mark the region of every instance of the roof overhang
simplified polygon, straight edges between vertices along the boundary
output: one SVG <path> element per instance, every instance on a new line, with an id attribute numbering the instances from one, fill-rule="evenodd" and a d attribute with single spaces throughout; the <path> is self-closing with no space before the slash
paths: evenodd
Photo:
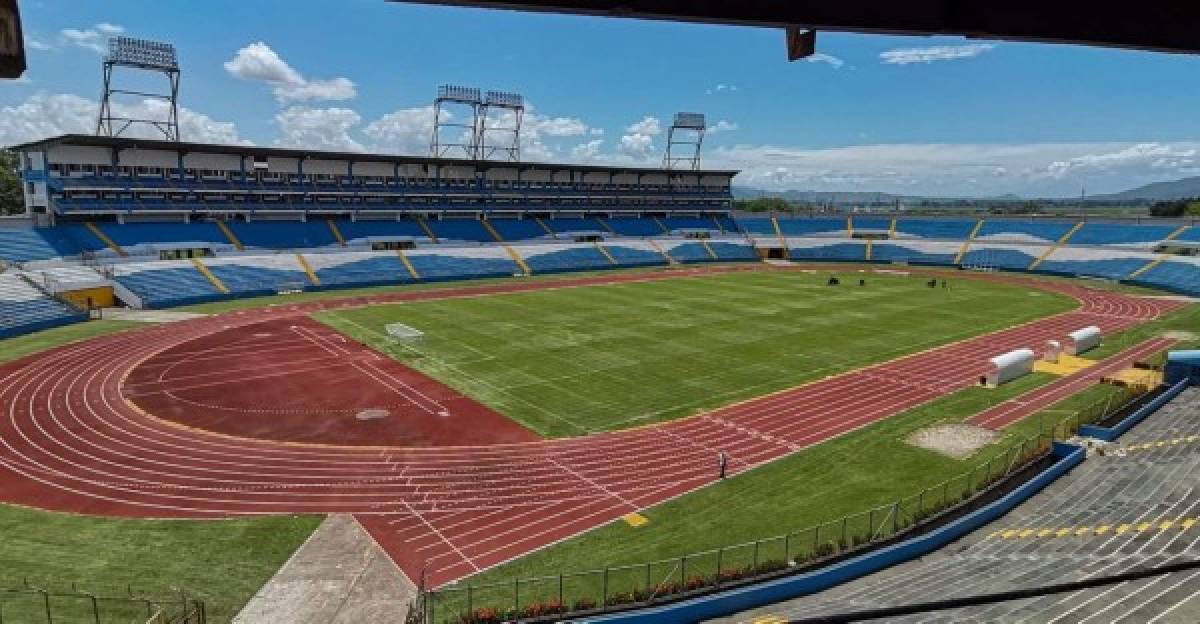
<path id="1" fill-rule="evenodd" d="M 1200 37 L 1196 36 L 1195 25 L 1200 23 L 1200 3 L 1175 0 L 1149 0 L 1137 3 L 1120 2 L 1019 0 L 996 2 L 949 0 L 910 0 L 902 2 L 867 2 L 860 0 L 616 0 L 489 1 L 485 0 L 390 0 L 431 4 L 750 26 L 814 30 L 909 35 L 949 35 L 1004 40 L 1083 44 L 1182 53 L 1200 53 Z"/>

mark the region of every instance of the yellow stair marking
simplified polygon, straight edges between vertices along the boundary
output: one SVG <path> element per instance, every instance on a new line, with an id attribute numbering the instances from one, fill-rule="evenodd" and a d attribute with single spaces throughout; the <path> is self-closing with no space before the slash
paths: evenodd
<path id="1" fill-rule="evenodd" d="M 996 530 L 998 531 L 994 531 L 987 536 L 987 538 L 996 538 L 1000 536 L 1003 532 L 1004 531 Z"/>
<path id="2" fill-rule="evenodd" d="M 1082 527 L 1074 531 L 1074 536 L 1083 536 L 1088 534 L 1092 532 L 1092 527 Z"/>
<path id="3" fill-rule="evenodd" d="M 434 243 L 438 243 L 438 239 L 427 222 L 424 218 L 417 218 L 418 223 L 429 239 Z"/>
<path id="4" fill-rule="evenodd" d="M 243 244 L 241 242 L 225 222 L 221 220 L 217 220 L 216 223 L 218 227 L 230 242 L 237 250 L 241 251 L 245 249 Z"/>
<path id="5" fill-rule="evenodd" d="M 706 240 L 701 239 L 700 241 L 702 245 L 711 258 L 715 260 L 719 259 L 717 255 Z"/>
<path id="6" fill-rule="evenodd" d="M 1084 226 L 1085 222 L 1078 222 L 1056 242 L 1048 247 L 1046 251 L 1041 254 L 1035 261 L 1031 263 L 1027 270 L 1034 270 L 1050 256 L 1055 251 L 1068 242 L 1071 237 L 1080 229 Z"/>
<path id="7" fill-rule="evenodd" d="M 1143 532 L 1147 530 L 1153 526 L 1153 523 L 1149 522 L 1142 522 L 1137 525 L 1136 528 L 1139 532 Z"/>
<path id="8" fill-rule="evenodd" d="M 789 621 L 781 616 L 773 615 L 767 615 L 758 617 L 752 620 L 752 624 L 785 624 Z"/>
<path id="9" fill-rule="evenodd" d="M 1197 524 L 1198 520 L 1194 518 L 1190 518 L 1183 520 L 1180 524 L 1180 530 L 1188 530 L 1193 526 Z"/>
<path id="10" fill-rule="evenodd" d="M 597 217 L 594 219 L 606 230 L 611 234 L 615 235 L 616 233 L 614 229 L 603 218 Z"/>
<path id="11" fill-rule="evenodd" d="M 507 252 L 516 263 L 527 276 L 534 274 L 530 267 L 517 251 L 511 246 L 507 244 L 503 246 Z"/>
<path id="12" fill-rule="evenodd" d="M 873 240 L 869 239 L 867 241 L 865 252 L 865 261 L 872 261 L 873 245 Z"/>
<path id="13" fill-rule="evenodd" d="M 1052 535 L 1054 531 L 1050 529 L 1042 529 L 1037 532 L 1037 537 L 1048 537 Z"/>
<path id="14" fill-rule="evenodd" d="M 953 262 L 955 264 L 961 264 L 962 261 L 969 249 L 970 244 L 974 241 L 984 224 L 985 220 L 983 219 L 978 219 L 968 238 L 961 247 Z"/>
<path id="15" fill-rule="evenodd" d="M 1095 535 L 1103 535 L 1109 532 L 1111 525 L 1102 525 L 1098 526 L 1095 530 Z"/>
<path id="16" fill-rule="evenodd" d="M 1058 530 L 1055 534 L 1056 537 L 1065 537 L 1069 535 L 1073 532 L 1071 528 L 1063 528 Z"/>
<path id="17" fill-rule="evenodd" d="M 1129 531 L 1133 526 L 1129 524 L 1122 524 L 1117 527 L 1116 534 L 1120 535 L 1125 533 Z"/>
<path id="18" fill-rule="evenodd" d="M 557 239 L 557 235 L 542 218 L 535 218 L 536 223 L 544 229 L 552 238 Z"/>
<path id="19" fill-rule="evenodd" d="M 97 225 L 91 222 L 87 222 L 85 225 L 94 235 L 119 256 L 123 257 L 127 255 L 122 248 L 102 231 Z"/>
<path id="20" fill-rule="evenodd" d="M 1011 529 L 1003 532 L 1001 535 L 1004 539 L 1009 539 L 1017 536 L 1021 532 L 1016 529 Z"/>
<path id="21" fill-rule="evenodd" d="M 491 236 L 498 242 L 504 242 L 503 237 L 499 233 L 490 223 L 487 219 L 482 219 L 480 221 Z"/>
<path id="22" fill-rule="evenodd" d="M 720 221 L 716 216 L 711 217 L 714 224 L 717 228 L 719 232 L 723 235 L 727 233 Z"/>
<path id="23" fill-rule="evenodd" d="M 1175 520 L 1171 519 L 1162 521 L 1159 525 L 1160 532 L 1164 532 L 1172 528 L 1175 524 Z"/>
<path id="24" fill-rule="evenodd" d="M 1171 254 L 1163 254 L 1150 261 L 1145 265 L 1137 269 L 1128 275 L 1127 275 L 1125 279 L 1134 279 L 1156 267 L 1168 260 Z"/>
<path id="25" fill-rule="evenodd" d="M 340 230 L 333 219 L 327 219 L 326 221 L 329 228 L 335 239 L 341 247 L 346 247 L 347 245 L 346 241 Z"/>
<path id="26" fill-rule="evenodd" d="M 635 512 L 622 516 L 622 520 L 632 527 L 640 527 L 649 523 L 649 519 L 639 513 Z"/>
<path id="27" fill-rule="evenodd" d="M 891 220 L 888 233 L 889 235 L 889 239 L 894 239 L 897 225 L 897 218 L 893 217 Z"/>
<path id="28" fill-rule="evenodd" d="M 604 247 L 597 242 L 596 241 L 595 245 L 598 250 L 608 259 L 611 264 L 615 265 L 619 264 L 612 254 Z"/>
<path id="29" fill-rule="evenodd" d="M 771 218 L 776 235 L 779 240 L 781 245 L 785 252 L 785 256 L 790 255 L 790 252 L 784 236 L 781 229 L 777 216 L 772 216 Z"/>
<path id="30" fill-rule="evenodd" d="M 853 215 L 847 215 L 847 222 L 846 227 L 848 234 L 848 238 L 853 238 L 854 227 L 853 222 Z"/>
<path id="31" fill-rule="evenodd" d="M 1035 533 L 1035 529 L 1023 529 L 1018 535 L 1018 537 L 1025 538 L 1029 537 Z"/>
<path id="32" fill-rule="evenodd" d="M 664 258 L 669 264 L 677 264 L 677 261 L 667 253 L 667 251 L 656 241 L 652 239 L 648 239 L 649 244 L 657 250 Z"/>
<path id="33" fill-rule="evenodd" d="M 652 217 L 653 221 L 661 228 L 664 234 L 670 234 L 669 229 L 664 225 L 660 219 L 656 217 Z"/>
<path id="34" fill-rule="evenodd" d="M 420 276 L 414 266 L 404 252 L 400 249 L 395 249 L 396 253 L 413 279 L 419 280 Z"/>
<path id="35" fill-rule="evenodd" d="M 301 253 L 297 253 L 296 256 L 300 264 L 306 273 L 310 281 L 313 285 L 320 286 L 321 283 L 319 278 L 305 257 Z"/>
<path id="36" fill-rule="evenodd" d="M 191 261 L 196 268 L 202 273 L 219 292 L 224 293 L 230 293 L 229 289 L 207 266 L 203 264 L 199 258 L 192 258 Z"/>
<path id="37" fill-rule="evenodd" d="M 1178 237 L 1190 227 L 1190 225 L 1183 225 L 1178 228 L 1166 237 L 1164 240 L 1174 240 Z"/>

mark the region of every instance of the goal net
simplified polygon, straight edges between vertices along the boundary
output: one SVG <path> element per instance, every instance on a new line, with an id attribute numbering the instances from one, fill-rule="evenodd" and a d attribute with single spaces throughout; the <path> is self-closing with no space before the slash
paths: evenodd
<path id="1" fill-rule="evenodd" d="M 385 326 L 385 330 L 391 339 L 398 342 L 418 342 L 424 337 L 424 332 L 403 323 L 392 323 Z"/>

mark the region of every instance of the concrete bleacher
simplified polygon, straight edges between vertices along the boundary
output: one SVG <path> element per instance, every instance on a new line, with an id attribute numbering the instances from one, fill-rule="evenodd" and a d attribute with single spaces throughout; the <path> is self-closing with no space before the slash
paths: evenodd
<path id="1" fill-rule="evenodd" d="M 489 222 L 505 241 L 514 241 L 544 238 L 552 238 L 551 234 L 533 219 L 502 219 L 498 218 L 489 220 Z"/>
<path id="2" fill-rule="evenodd" d="M 481 246 L 472 248 L 462 248 L 440 249 L 433 248 L 421 249 L 405 252 L 410 262 L 423 280 L 440 280 L 506 276 L 521 274 L 522 270 L 503 248 L 498 246 Z"/>
<path id="3" fill-rule="evenodd" d="M 377 285 L 413 281 L 412 276 L 402 262 L 396 252 L 352 252 L 313 254 L 306 256 L 307 261 L 324 287 Z"/>
<path id="4" fill-rule="evenodd" d="M 815 234 L 834 235 L 848 235 L 848 225 L 846 217 L 826 217 L 784 218 L 780 217 L 778 221 L 781 232 L 786 236 L 802 236 Z M 773 228 L 769 233 L 774 233 Z"/>
<path id="5" fill-rule="evenodd" d="M 661 221 L 670 233 L 674 234 L 683 231 L 707 231 L 715 235 L 719 235 L 721 230 L 716 222 L 711 218 L 681 217 L 669 217 L 661 219 Z"/>
<path id="6" fill-rule="evenodd" d="M 338 246 L 339 244 L 327 222 L 321 218 L 308 221 L 269 221 L 231 222 L 227 224 L 239 241 L 248 249 L 258 248 L 263 249 L 296 249 Z"/>
<path id="7" fill-rule="evenodd" d="M 1136 226 L 1120 223 L 1087 222 L 1070 238 L 1070 245 L 1119 245 L 1145 247 L 1149 243 L 1155 243 L 1165 239 L 1175 231 L 1178 226 L 1171 225 L 1140 224 Z"/>
<path id="8" fill-rule="evenodd" d="M 616 234 L 622 236 L 643 237 L 660 236 L 665 234 L 664 230 L 654 220 L 646 218 L 617 217 L 608 219 L 607 218 L 606 222 Z"/>
<path id="9" fill-rule="evenodd" d="M 1001 519 L 932 554 L 813 595 L 740 614 L 723 621 L 750 622 L 756 618 L 827 617 L 856 611 L 1031 588 L 1101 577 L 1200 557 L 1200 524 L 1185 524 L 1200 516 L 1200 419 L 1200 388 L 1190 388 L 1127 433 L 1103 453 L 1091 453 L 1088 460 Z M 1071 592 L 891 618 L 888 622 L 1200 622 L 1200 571 L 1191 570 Z"/>
<path id="10" fill-rule="evenodd" d="M 745 217 L 737 219 L 737 224 L 741 231 L 749 235 L 768 236 L 774 236 L 776 233 L 772 219 L 765 217 Z"/>
<path id="11" fill-rule="evenodd" d="M 155 244 L 171 244 L 183 247 L 191 243 L 226 245 L 231 243 L 215 223 L 207 222 L 194 222 L 192 223 L 102 223 L 98 225 L 99 229 L 113 241 L 124 248 L 132 248 L 140 245 Z"/>
<path id="12" fill-rule="evenodd" d="M 363 221 L 339 220 L 334 223 L 342 234 L 348 245 L 368 245 L 374 240 L 386 240 L 407 239 L 427 243 L 431 242 L 427 234 L 416 219 L 404 219 L 402 220 L 379 220 Z"/>
<path id="13" fill-rule="evenodd" d="M 744 241 L 713 240 L 708 242 L 708 246 L 717 254 L 719 260 L 726 261 L 747 261 L 758 260 L 759 257 L 753 246 Z"/>
<path id="14" fill-rule="evenodd" d="M 1151 268 L 1137 277 L 1134 281 L 1140 284 L 1166 289 L 1176 292 L 1195 295 L 1200 295 L 1200 258 L 1194 257 L 1173 257 Z"/>
<path id="15" fill-rule="evenodd" d="M 666 258 L 657 250 L 652 247 L 649 243 L 640 241 L 622 241 L 618 243 L 604 244 L 603 246 L 620 266 L 650 266 L 667 264 Z"/>
<path id="16" fill-rule="evenodd" d="M 558 235 L 599 235 L 604 236 L 609 234 L 609 230 L 602 225 L 598 219 L 592 218 L 554 218 L 543 221 Z"/>
<path id="17" fill-rule="evenodd" d="M 1053 251 L 1037 268 L 1041 270 L 1068 274 L 1098 277 L 1117 280 L 1124 279 L 1154 259 L 1152 254 L 1127 251 L 1119 249 L 1105 248 L 1063 246 Z"/>
<path id="18" fill-rule="evenodd" d="M 432 219 L 427 222 L 440 242 L 496 242 L 495 238 L 490 234 L 480 221 L 473 219 Z"/>
<path id="19" fill-rule="evenodd" d="M 21 263 L 77 255 L 82 251 L 56 228 L 11 228 L 0 228 L 0 259 L 11 262 Z"/>
<path id="20" fill-rule="evenodd" d="M 0 273 L 0 337 L 7 337 L 71 323 L 86 320 L 87 315 L 72 307 L 48 296 L 28 282 L 15 272 Z"/>
<path id="21" fill-rule="evenodd" d="M 1056 242 L 1068 233 L 1077 224 L 1073 222 L 1035 221 L 1023 221 L 1004 219 L 987 219 L 984 223 L 976 237 L 977 241 L 995 241 L 1037 243 L 1052 243 Z"/>
<path id="22" fill-rule="evenodd" d="M 573 245 L 547 244 L 545 245 L 529 245 L 516 248 L 534 273 L 546 273 L 613 268 L 613 263 L 594 245 Z"/>
<path id="23" fill-rule="evenodd" d="M 862 261 L 866 259 L 866 243 L 861 241 L 845 242 L 835 242 L 829 239 L 811 238 L 787 238 L 786 243 L 789 250 L 789 259 L 803 261 Z"/>
<path id="24" fill-rule="evenodd" d="M 925 219 L 921 218 L 898 218 L 896 224 L 896 238 L 916 238 L 950 240 L 964 240 L 968 238 L 976 226 L 977 221 L 972 219 L 950 218 Z"/>
<path id="25" fill-rule="evenodd" d="M 186 261 L 149 261 L 117 264 L 112 267 L 113 278 L 116 282 L 136 295 L 145 307 L 160 308 L 214 300 L 226 297 L 200 271 Z"/>
<path id="26" fill-rule="evenodd" d="M 996 268 L 1012 270 L 1025 270 L 1047 250 L 1044 246 L 1028 245 L 1011 245 L 988 243 L 973 243 L 960 262 L 966 266 Z"/>
<path id="27" fill-rule="evenodd" d="M 899 241 L 874 241 L 872 248 L 872 260 L 882 262 L 946 265 L 952 265 L 962 246 L 962 242 L 906 239 Z"/>
<path id="28" fill-rule="evenodd" d="M 231 293 L 240 295 L 261 294 L 269 294 L 284 290 L 292 290 L 306 287 L 310 282 L 296 256 L 291 254 L 257 256 L 238 256 L 223 258 L 205 258 L 204 263 Z"/>

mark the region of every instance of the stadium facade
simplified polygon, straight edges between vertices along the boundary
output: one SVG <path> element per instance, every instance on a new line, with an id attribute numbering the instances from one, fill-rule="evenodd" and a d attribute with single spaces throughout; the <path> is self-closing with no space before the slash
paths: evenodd
<path id="1" fill-rule="evenodd" d="M 732 207 L 731 182 L 737 171 L 681 170 L 593 165 L 488 161 L 191 143 L 116 137 L 66 135 L 16 146 L 26 187 L 26 209 L 37 225 L 97 216 L 176 219 L 193 215 L 247 218 L 311 214 L 423 216 L 546 216 L 562 213 L 614 215 L 725 215 Z"/>

